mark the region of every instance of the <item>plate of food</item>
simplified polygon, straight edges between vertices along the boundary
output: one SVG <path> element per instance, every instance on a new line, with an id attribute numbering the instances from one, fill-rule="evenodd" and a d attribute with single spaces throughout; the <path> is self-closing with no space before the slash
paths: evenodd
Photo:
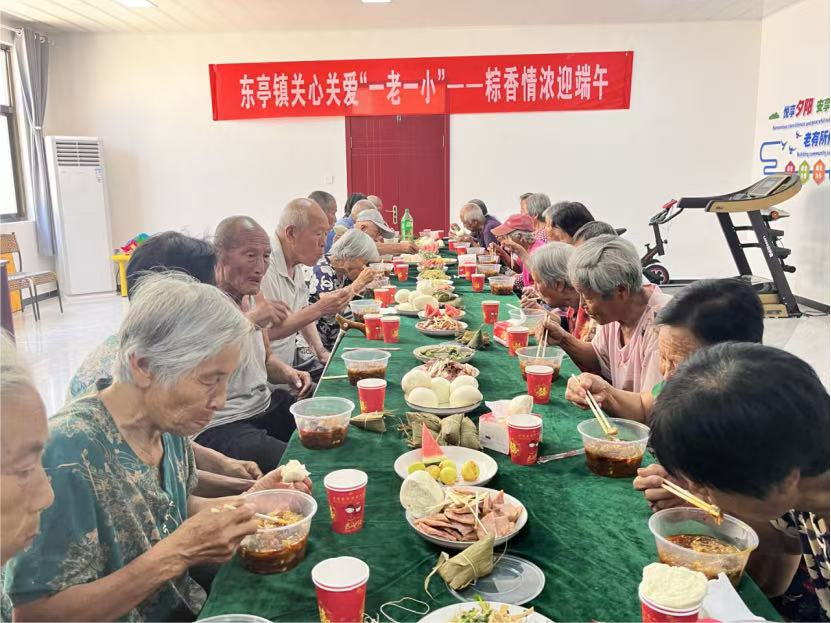
<path id="1" fill-rule="evenodd" d="M 417 317 L 420 313 L 411 303 L 407 302 L 395 306 L 395 310 L 402 316 Z"/>
<path id="2" fill-rule="evenodd" d="M 416 358 L 423 362 L 430 362 L 436 360 L 447 360 L 459 363 L 466 363 L 472 359 L 476 351 L 468 347 L 452 342 L 443 344 L 422 346 L 414 349 L 413 353 Z"/>
<path id="3" fill-rule="evenodd" d="M 552 623 L 554 622 L 530 608 L 497 602 L 482 601 L 468 602 L 444 607 L 432 612 L 420 619 L 419 623 Z"/>
<path id="4" fill-rule="evenodd" d="M 455 486 L 481 486 L 486 484 L 496 475 L 498 468 L 494 459 L 480 451 L 458 446 L 438 446 L 431 437 L 432 445 L 422 437 L 422 447 L 400 455 L 394 464 L 395 471 L 402 480 L 415 471 L 426 470 L 432 478 L 441 484 Z"/>
<path id="5" fill-rule="evenodd" d="M 473 411 L 482 403 L 483 397 L 479 389 L 479 383 L 475 377 L 464 373 L 457 374 L 452 381 L 439 375 L 432 377 L 426 365 L 414 367 L 402 377 L 401 386 L 404 393 L 406 403 L 414 410 L 430 413 L 442 416 Z M 458 364 L 444 360 L 437 363 L 458 366 L 467 366 L 467 364 Z"/>
<path id="6" fill-rule="evenodd" d="M 445 487 L 445 497 L 444 502 L 432 508 L 433 512 L 417 519 L 411 510 L 404 511 L 406 518 L 411 527 L 424 539 L 440 547 L 461 550 L 466 548 L 480 539 L 492 534 L 494 538 L 494 547 L 501 546 L 516 535 L 528 521 L 528 512 L 521 502 L 503 491 L 473 486 Z"/>
<path id="7" fill-rule="evenodd" d="M 432 318 L 418 322 L 415 326 L 417 330 L 428 336 L 441 337 L 455 336 L 457 333 L 462 332 L 469 326 L 465 323 L 443 315 L 443 316 Z"/>
<path id="8" fill-rule="evenodd" d="M 465 312 L 451 306 L 451 309 L 455 309 L 459 312 L 452 315 L 443 313 L 440 315 L 446 315 L 453 318 L 461 318 L 465 316 Z M 430 316 L 428 311 L 425 307 L 424 311 L 419 312 L 418 317 L 423 320 L 427 320 Z"/>
<path id="9" fill-rule="evenodd" d="M 417 278 L 419 281 L 434 280 L 448 280 L 448 283 L 450 283 L 450 277 L 445 273 L 443 268 L 431 268 L 420 271 Z"/>
<path id="10" fill-rule="evenodd" d="M 440 377 L 445 379 L 451 383 L 461 376 L 467 376 L 477 378 L 480 373 L 479 369 L 472 365 L 465 363 L 461 363 L 444 359 L 429 360 L 422 365 L 417 367 L 427 372 L 431 379 Z"/>

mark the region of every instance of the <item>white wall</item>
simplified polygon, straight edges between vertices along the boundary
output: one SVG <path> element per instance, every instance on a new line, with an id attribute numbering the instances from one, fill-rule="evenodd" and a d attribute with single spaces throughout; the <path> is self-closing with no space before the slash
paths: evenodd
<path id="1" fill-rule="evenodd" d="M 785 139 L 790 141 L 789 147 L 798 144 L 791 132 L 773 131 L 768 116 L 777 110 L 781 117 L 783 106 L 808 97 L 829 98 L 829 4 L 827 0 L 805 0 L 770 16 L 762 22 L 758 101 L 756 109 L 756 138 L 752 152 L 752 179 L 763 176 L 758 154 L 762 141 Z M 776 223 L 775 227 L 786 232 L 781 243 L 794 251 L 786 262 L 797 267 L 797 272 L 787 276 L 794 294 L 829 303 L 829 182 L 827 178 L 820 186 L 810 179 L 798 196 L 781 206 L 792 215 Z M 799 158 L 787 151 L 781 155 L 780 171 L 790 159 L 798 166 L 806 158 L 812 166 L 818 157 Z M 764 275 L 764 265 L 758 253 L 752 255 L 754 270 Z M 827 167 L 831 167 L 827 145 L 821 158 Z M 807 130 L 829 129 L 828 121 L 822 126 L 811 127 Z M 827 113 L 806 119 L 829 118 Z M 799 151 L 815 152 L 800 146 Z M 767 147 L 765 157 L 771 155 Z"/>
<path id="2" fill-rule="evenodd" d="M 515 212 L 520 192 L 545 191 L 554 199 L 583 200 L 599 218 L 630 229 L 628 237 L 640 247 L 651 237 L 646 221 L 670 197 L 728 192 L 749 184 L 749 160 L 753 145 L 761 25 L 754 22 L 600 26 L 265 33 L 210 35 L 78 35 L 57 37 L 51 69 L 46 133 L 103 136 L 108 166 L 114 243 L 144 231 L 185 228 L 201 235 L 227 214 L 248 213 L 270 228 L 286 199 L 323 187 L 343 201 L 345 193 L 345 132 L 342 118 L 212 122 L 207 64 L 225 62 L 634 49 L 633 88 L 630 111 L 461 115 L 451 117 L 451 205 L 454 211 L 474 195 L 485 200 L 497 216 Z M 689 213 L 670 230 L 667 264 L 674 277 L 724 276 L 736 272 L 713 216 Z M 334 183 L 327 188 L 322 180 L 334 175 Z"/>

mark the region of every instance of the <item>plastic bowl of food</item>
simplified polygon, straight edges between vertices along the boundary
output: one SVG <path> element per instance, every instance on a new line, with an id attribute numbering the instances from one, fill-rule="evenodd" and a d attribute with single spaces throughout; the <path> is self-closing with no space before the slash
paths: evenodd
<path id="1" fill-rule="evenodd" d="M 597 419 L 593 418 L 579 423 L 577 427 L 582 437 L 589 470 L 598 475 L 608 477 L 634 477 L 642 462 L 649 435 L 649 428 L 641 423 L 617 418 L 607 418 L 611 426 L 617 429 L 617 433 L 612 436 L 604 434 Z"/>
<path id="2" fill-rule="evenodd" d="M 380 313 L 381 305 L 377 300 L 371 299 L 362 299 L 360 300 L 355 300 L 350 302 L 350 308 L 353 318 L 356 322 L 363 323 L 365 322 L 365 316 L 368 314 L 376 314 Z"/>
<path id="3" fill-rule="evenodd" d="M 355 407 L 354 403 L 344 398 L 332 397 L 315 397 L 296 402 L 290 406 L 290 411 L 294 417 L 301 443 L 305 447 L 311 449 L 330 449 L 342 445 L 346 437 L 351 416 Z"/>
<path id="4" fill-rule="evenodd" d="M 349 381 L 353 386 L 357 386 L 358 381 L 367 378 L 378 378 L 385 379 L 390 353 L 376 349 L 360 349 L 346 352 L 341 356 L 345 363 Z"/>
<path id="5" fill-rule="evenodd" d="M 488 278 L 491 294 L 498 295 L 512 295 L 513 291 L 514 277 L 510 276 L 493 276 Z"/>
<path id="6" fill-rule="evenodd" d="M 495 276 L 499 274 L 501 266 L 497 263 L 478 263 L 477 266 L 477 272 L 483 274 L 487 277 Z"/>
<path id="7" fill-rule="evenodd" d="M 377 272 L 382 272 L 387 277 L 392 271 L 395 266 L 391 263 L 387 263 L 381 262 L 379 263 L 371 263 L 367 266 L 371 269 Z"/>
<path id="8" fill-rule="evenodd" d="M 477 256 L 477 263 L 482 264 L 499 264 L 499 256 L 492 254 L 482 254 Z"/>
<path id="9" fill-rule="evenodd" d="M 485 253 L 485 248 L 480 246 L 471 246 L 469 247 L 468 248 L 468 254 L 480 255 Z"/>
<path id="10" fill-rule="evenodd" d="M 516 324 L 520 324 L 527 327 L 533 331 L 536 327 L 545 317 L 547 312 L 543 310 L 530 309 L 522 310 L 511 309 L 509 312 L 509 318 Z"/>
<path id="11" fill-rule="evenodd" d="M 259 519 L 260 529 L 254 534 L 246 536 L 240 544 L 240 555 L 243 566 L 250 571 L 262 574 L 282 573 L 293 568 L 301 562 L 305 556 L 311 521 L 317 510 L 317 503 L 313 497 L 305 493 L 292 489 L 274 489 L 249 494 L 244 497 L 245 502 L 254 505 L 259 513 L 275 518 L 276 522 Z"/>
<path id="12" fill-rule="evenodd" d="M 520 371 L 523 379 L 526 379 L 526 367 L 530 365 L 544 365 L 552 367 L 554 371 L 552 381 L 556 380 L 559 376 L 563 358 L 565 353 L 559 346 L 547 346 L 543 356 L 542 351 L 538 346 L 530 346 L 517 349 L 517 354 L 519 361 Z"/>
<path id="13" fill-rule="evenodd" d="M 751 553 L 760 544 L 756 532 L 747 524 L 729 515 L 724 515 L 720 524 L 706 511 L 692 507 L 676 507 L 662 510 L 652 515 L 647 523 L 655 539 L 659 558 L 662 563 L 674 566 L 683 566 L 705 574 L 708 579 L 716 579 L 721 572 L 725 573 L 734 586 L 738 586 Z"/>

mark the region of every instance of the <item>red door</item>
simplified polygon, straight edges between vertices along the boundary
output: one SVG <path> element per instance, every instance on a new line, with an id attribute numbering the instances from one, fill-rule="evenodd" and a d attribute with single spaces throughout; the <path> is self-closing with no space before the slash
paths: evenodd
<path id="1" fill-rule="evenodd" d="M 446 232 L 449 226 L 449 174 L 448 115 L 426 115 L 400 116 L 346 117 L 347 169 L 347 185 L 349 193 L 358 192 L 377 195 L 383 200 L 385 219 L 397 229 L 406 207 L 413 217 L 416 234 L 423 229 L 442 229 Z"/>

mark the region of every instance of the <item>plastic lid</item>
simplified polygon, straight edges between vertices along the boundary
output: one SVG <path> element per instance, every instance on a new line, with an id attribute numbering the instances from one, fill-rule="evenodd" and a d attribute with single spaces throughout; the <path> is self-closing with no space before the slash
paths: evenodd
<path id="1" fill-rule="evenodd" d="M 539 567 L 527 560 L 511 555 L 504 555 L 498 558 L 491 574 L 483 578 L 478 579 L 475 583 L 460 591 L 448 589 L 458 600 L 463 602 L 474 601 L 479 594 L 486 601 L 505 603 L 515 605 L 523 605 L 535 599 L 542 591 L 545 585 L 545 576 Z"/>
<path id="2" fill-rule="evenodd" d="M 331 472 L 324 478 L 324 486 L 328 489 L 340 491 L 349 491 L 365 486 L 368 481 L 368 477 L 366 473 L 360 470 L 352 469 L 344 469 Z"/>
<path id="3" fill-rule="evenodd" d="M 311 575 L 314 584 L 324 589 L 334 591 L 346 591 L 354 589 L 367 582 L 370 571 L 368 565 L 363 561 L 357 558 L 344 556 L 323 560 L 312 569 Z"/>

